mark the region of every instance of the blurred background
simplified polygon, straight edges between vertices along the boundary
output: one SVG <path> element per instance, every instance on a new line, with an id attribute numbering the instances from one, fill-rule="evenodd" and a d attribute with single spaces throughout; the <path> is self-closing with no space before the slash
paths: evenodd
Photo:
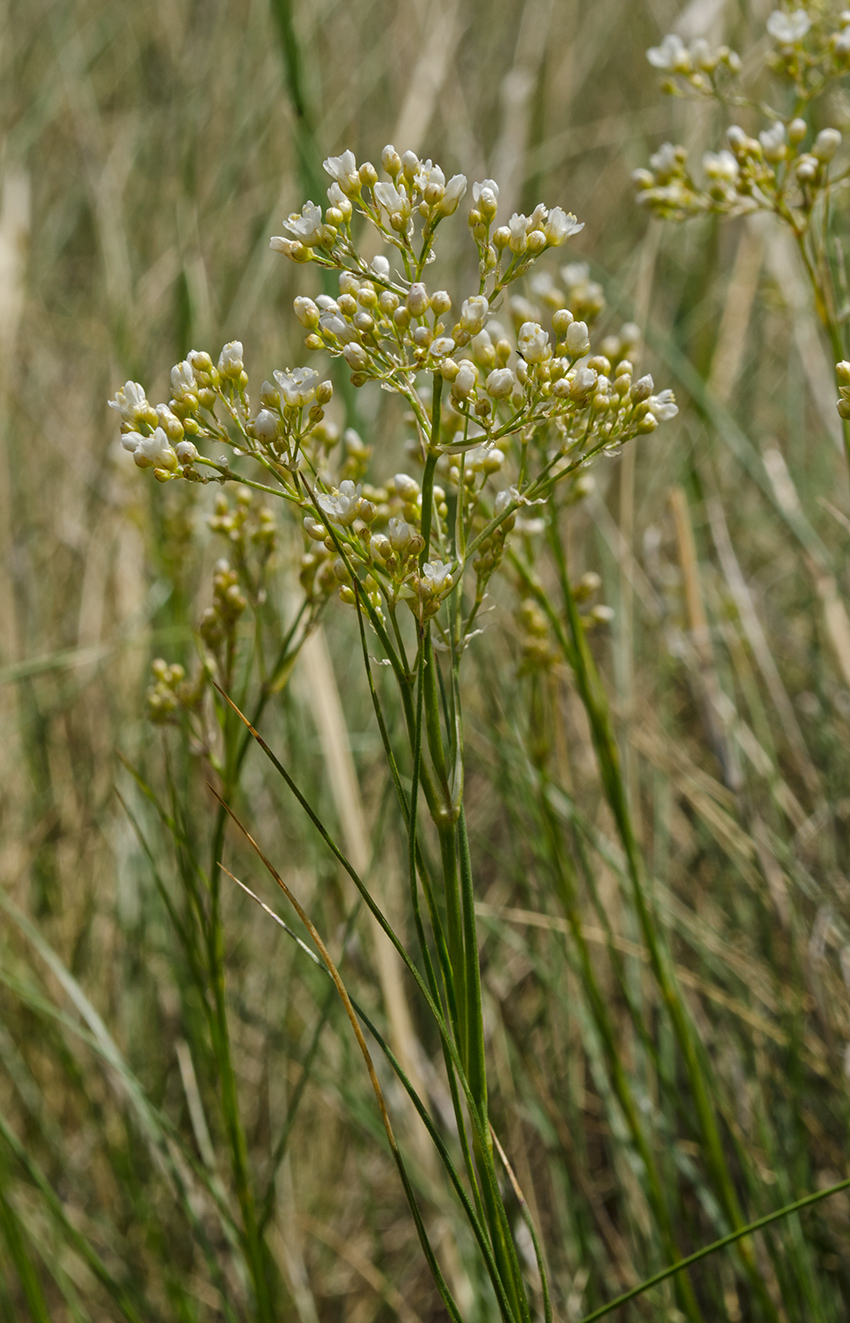
<path id="1" fill-rule="evenodd" d="M 305 359 L 290 303 L 313 279 L 267 249 L 284 216 L 322 188 L 321 158 L 348 148 L 374 161 L 387 141 L 502 188 L 499 212 L 560 204 L 586 223 L 569 250 L 604 288 L 611 326 L 635 319 L 647 340 L 641 367 L 678 394 L 681 417 L 603 468 L 571 528 L 574 569 L 598 571 L 614 621 L 593 638 L 615 708 L 635 816 L 694 1014 L 727 1091 L 725 1120 L 756 1174 L 741 1189 L 753 1216 L 847 1174 L 848 882 L 850 627 L 845 606 L 849 502 L 830 364 L 793 257 L 770 226 L 708 219 L 683 228 L 652 221 L 635 206 L 629 176 L 665 138 L 702 150 L 720 141 L 714 111 L 663 98 L 643 52 L 670 29 L 747 49 L 773 6 L 760 0 L 407 0 L 185 0 L 0 0 L 0 876 L 4 906 L 0 924 L 0 1318 L 39 1317 L 23 1282 L 30 1262 L 53 1320 L 125 1317 L 75 1237 L 85 1237 L 147 1319 L 225 1319 L 214 1263 L 241 1319 L 246 1287 L 205 1204 L 191 1218 L 168 1182 L 164 1117 L 216 1172 L 215 1081 L 192 1034 L 197 1017 L 144 848 L 115 792 L 131 803 L 164 876 L 174 870 L 167 833 L 120 759 L 160 787 L 172 776 L 188 796 L 188 830 L 206 840 L 211 814 L 191 750 L 150 726 L 143 701 L 154 657 L 188 661 L 218 552 L 207 526 L 208 493 L 145 482 L 120 448 L 106 400 L 127 377 L 166 399 L 169 367 L 188 352 L 241 338 L 253 380 Z M 609 1095 L 561 921 L 537 921 L 546 887 L 515 730 L 533 723 L 510 600 L 470 670 L 470 813 L 480 870 L 486 982 L 499 1113 L 549 1250 L 559 1317 L 573 1318 L 665 1261 Z M 267 1239 L 281 1276 L 281 1319 L 424 1322 L 440 1317 L 355 1048 L 315 973 L 245 898 L 228 893 L 226 931 L 237 1072 L 253 1160 L 262 1175 L 282 1126 L 288 1132 Z M 349 619 L 327 629 L 366 845 L 383 859 L 387 906 L 400 914 L 404 847 L 387 819 L 380 750 Z M 595 834 L 598 889 L 650 1026 L 656 1011 L 618 873 L 584 717 L 566 674 L 555 674 L 548 699 L 559 711 L 557 758 Z M 776 1235 L 789 1282 L 764 1258 L 789 1319 L 842 1319 L 850 1299 L 850 1207 L 843 1195 Z M 246 802 L 328 934 L 340 940 L 351 902 L 337 869 L 260 766 L 249 767 Z M 657 1134 L 670 1134 L 669 1167 L 696 1245 L 724 1231 L 673 1107 L 653 1094 L 651 1065 L 617 1001 L 597 916 L 588 915 L 588 936 Z M 297 670 L 269 725 L 331 822 L 345 814 L 327 771 L 321 698 Z M 488 1317 L 471 1255 L 422 1154 L 417 1176 L 472 1319 Z M 707 1318 L 761 1318 L 730 1258 L 706 1268 Z M 362 922 L 345 950 L 364 1000 L 388 1012 Z M 465 287 L 470 248 L 459 225 L 449 288 Z M 377 435 L 389 414 L 363 400 L 357 426 Z M 676 1318 L 671 1294 L 627 1317 Z M 294 552 L 282 538 L 280 588 L 284 614 Z M 839 88 L 828 121 L 845 128 L 850 104 Z M 437 1066 L 427 1042 L 419 1063 L 427 1083 Z"/>

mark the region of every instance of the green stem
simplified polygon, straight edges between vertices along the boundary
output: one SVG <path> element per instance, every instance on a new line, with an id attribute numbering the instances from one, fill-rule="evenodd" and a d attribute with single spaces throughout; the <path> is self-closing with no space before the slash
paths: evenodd
<path id="1" fill-rule="evenodd" d="M 569 581 L 563 546 L 552 518 L 550 522 L 550 541 L 554 554 L 570 633 L 567 654 L 573 667 L 581 699 L 588 715 L 606 797 L 612 812 L 625 856 L 634 903 L 652 969 L 682 1054 L 710 1169 L 726 1215 L 735 1228 L 743 1226 L 743 1216 L 726 1159 L 696 1035 L 684 1002 L 666 949 L 660 940 L 658 928 L 647 897 L 641 858 L 634 833 L 620 760 L 603 686 L 587 642 Z M 751 1244 L 741 1244 L 739 1253 L 768 1318 L 778 1321 L 779 1316 L 756 1264 Z"/>
<path id="2" fill-rule="evenodd" d="M 648 1197 L 661 1233 L 666 1252 L 678 1261 L 681 1257 L 675 1238 L 669 1207 L 660 1173 L 639 1113 L 617 1044 L 613 1023 L 597 981 L 583 929 L 579 910 L 576 881 L 571 858 L 561 839 L 546 793 L 545 779 L 541 786 L 540 805 L 549 842 L 556 888 L 578 955 L 582 978 L 589 1000 L 592 1015 L 606 1055 L 611 1083 L 646 1175 Z M 703 1318 L 690 1281 L 683 1277 L 676 1284 L 680 1307 L 694 1323 Z"/>
<path id="3" fill-rule="evenodd" d="M 676 1264 L 663 1270 L 581 1319 L 579 1323 L 593 1323 L 684 1269 L 773 1223 L 850 1187 L 850 1178 L 803 1198 L 740 1228 L 681 1260 Z"/>

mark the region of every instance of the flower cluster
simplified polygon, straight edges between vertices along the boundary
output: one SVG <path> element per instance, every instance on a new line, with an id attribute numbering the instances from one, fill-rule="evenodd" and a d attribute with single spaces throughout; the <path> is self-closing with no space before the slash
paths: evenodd
<path id="1" fill-rule="evenodd" d="M 674 76 L 665 89 L 680 94 L 705 95 L 758 116 L 763 126 L 752 135 L 737 123 L 727 129 L 725 147 L 703 154 L 701 181 L 694 178 L 685 148 L 666 142 L 651 158 L 648 169 L 638 169 L 633 176 L 639 202 L 665 218 L 682 219 L 705 212 L 738 215 L 760 210 L 776 213 L 800 236 L 807 232 L 815 206 L 831 187 L 846 179 L 846 171 L 831 168 L 842 139 L 838 129 L 827 127 L 814 131 L 806 114 L 813 99 L 850 68 L 850 10 L 833 16 L 813 7 L 774 11 L 767 20 L 768 45 L 762 63 L 749 77 L 755 83 L 766 68 L 791 85 L 793 112 L 786 114 L 749 95 L 718 86 L 715 73 L 722 64 L 729 75 L 738 73 L 741 61 L 724 47 L 712 55 L 701 41 L 686 47 L 674 33 L 646 53 L 651 64 Z"/>
<path id="2" fill-rule="evenodd" d="M 693 39 L 687 46 L 678 34 L 667 34 L 658 47 L 649 48 L 647 58 L 652 66 L 661 71 L 675 76 L 677 82 L 667 84 L 669 90 L 674 91 L 682 84 L 697 93 L 709 93 L 717 88 L 718 75 L 724 70 L 734 74 L 739 72 L 741 65 L 739 56 L 727 46 L 721 46 L 713 51 L 706 40 L 702 38 Z"/>
<path id="3" fill-rule="evenodd" d="M 326 209 L 308 200 L 271 246 L 298 264 L 314 263 L 337 272 L 338 294 L 296 297 L 294 315 L 305 333 L 305 350 L 341 360 L 357 389 L 373 382 L 401 397 L 406 404 L 412 472 L 372 475 L 373 450 L 351 428 L 344 431 L 325 412 L 333 397 L 331 383 L 309 365 L 279 369 L 260 388 L 257 408 L 251 407 L 241 342 L 227 343 L 217 359 L 195 350 L 171 370 L 171 399 L 153 407 L 139 383 L 128 382 L 109 403 L 120 416 L 122 445 L 160 481 L 240 482 L 235 510 L 220 497 L 211 524 L 229 540 L 239 574 L 222 564 L 216 571 L 215 600 L 200 629 L 208 649 L 219 653 L 248 602 L 260 601 L 244 562 L 249 542 L 270 550 L 275 536 L 266 507 L 253 513 L 251 489 L 282 498 L 298 513 L 305 537 L 300 579 L 309 601 L 318 604 L 336 587 L 342 600 L 363 607 L 378 630 L 403 602 L 418 620 L 444 630 L 439 609 L 471 570 L 476 585 L 467 633 L 513 529 L 528 530 L 558 483 L 578 500 L 589 489 L 588 463 L 675 416 L 674 397 L 634 367 L 640 336 L 631 324 L 592 343 L 594 322 L 604 307 L 603 293 L 584 262 L 567 262 L 556 275 L 536 263 L 583 228 L 570 212 L 543 204 L 498 223 L 499 187 L 491 178 L 473 184 L 467 224 L 479 256 L 478 287 L 459 298 L 427 278 L 439 225 L 457 211 L 468 190 L 464 175 L 447 176 L 437 164 L 389 146 L 381 154 L 382 174 L 347 151 L 323 163 L 331 181 Z M 367 260 L 359 237 L 365 228 L 385 249 Z"/>
<path id="4" fill-rule="evenodd" d="M 706 211 L 737 216 L 759 210 L 775 212 L 790 222 L 797 233 L 804 233 L 818 197 L 832 182 L 829 167 L 841 142 L 841 134 L 834 128 L 821 129 L 807 149 L 803 145 L 810 131 L 805 120 L 798 116 L 787 123 L 777 119 L 755 139 L 735 124 L 726 131 L 727 146 L 717 152 L 705 152 L 702 161 L 704 185 L 695 182 L 690 172 L 685 148 L 666 143 L 650 158 L 649 169 L 638 169 L 633 176 L 639 202 L 664 217 L 680 219 Z"/>

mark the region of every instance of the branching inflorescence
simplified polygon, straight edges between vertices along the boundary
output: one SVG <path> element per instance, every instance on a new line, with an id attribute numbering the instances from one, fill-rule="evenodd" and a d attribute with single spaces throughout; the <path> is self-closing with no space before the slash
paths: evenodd
<path id="1" fill-rule="evenodd" d="M 850 73 L 850 10 L 812 1 L 804 6 L 773 11 L 767 19 L 766 38 L 743 70 L 740 58 L 725 45 L 713 52 L 702 38 L 687 45 L 674 33 L 646 53 L 650 63 L 665 73 L 664 90 L 673 95 L 711 100 L 753 122 L 752 134 L 736 122 L 726 129 L 726 147 L 702 155 L 702 181 L 691 171 L 686 148 L 666 141 L 633 177 L 639 202 L 663 218 L 679 220 L 708 213 L 730 216 L 770 213 L 787 227 L 794 239 L 811 286 L 817 313 L 828 335 L 842 388 L 850 378 L 850 369 L 845 361 L 846 283 L 843 257 L 834 232 L 835 197 L 850 183 L 850 166 L 837 160 L 842 138 L 839 129 L 821 123 L 831 107 L 827 98 L 839 79 Z M 845 424 L 845 448 L 850 462 L 850 436 L 846 424 L 850 406 L 843 392 L 837 408 Z M 767 100 L 760 96 L 772 76 Z"/>
<path id="2" fill-rule="evenodd" d="M 295 262 L 338 271 L 339 295 L 295 298 L 294 313 L 306 332 L 305 348 L 345 360 L 356 388 L 374 382 L 405 400 L 416 436 L 410 451 L 425 477 L 398 472 L 373 485 L 365 479 L 372 452 L 350 428 L 343 433 L 324 416 L 334 388 L 313 366 L 280 369 L 260 387 L 258 411 L 251 408 L 241 342 L 225 344 L 216 364 L 207 353 L 194 351 L 171 372 L 172 399 L 153 407 L 139 383 L 128 382 L 109 403 L 121 416 L 122 445 L 160 481 L 250 482 L 230 461 L 248 457 L 264 471 L 252 483 L 300 510 L 308 545 L 302 582 L 318 595 L 337 585 L 343 600 L 353 604 L 359 587 L 382 617 L 405 601 L 419 619 L 433 617 L 469 568 L 477 576 L 477 601 L 501 558 L 505 537 L 523 508 L 546 500 L 556 483 L 571 482 L 579 496 L 586 488 L 585 469 L 596 454 L 613 451 L 677 413 L 671 391 L 656 393 L 650 376 L 636 378 L 632 360 L 638 332 L 630 325 L 592 351 L 588 323 L 602 307 L 600 291 L 577 262 L 564 267 L 560 282 L 534 269 L 539 259 L 583 228 L 571 213 L 543 206 L 496 226 L 499 188 L 492 179 L 473 184 L 468 224 L 478 251 L 479 287 L 456 307 L 447 291 L 429 289 L 424 277 L 434 258 L 438 227 L 457 210 L 468 188 L 462 174 L 446 180 L 440 167 L 388 146 L 382 153 L 383 179 L 369 162 L 358 167 L 350 150 L 323 162 L 332 181 L 325 210 L 310 200 L 284 224 L 289 236 L 272 238 L 270 246 Z M 507 290 L 528 275 L 533 302 Z M 367 260 L 360 247 L 377 239 L 386 250 Z"/>

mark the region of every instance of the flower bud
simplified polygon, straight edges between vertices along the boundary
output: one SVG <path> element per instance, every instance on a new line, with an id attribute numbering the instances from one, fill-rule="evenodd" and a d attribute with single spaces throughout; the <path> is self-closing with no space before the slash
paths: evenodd
<path id="1" fill-rule="evenodd" d="M 268 409 L 263 409 L 258 413 L 254 423 L 254 435 L 259 440 L 275 440 L 277 433 L 279 420 L 277 415 Z"/>
<path id="2" fill-rule="evenodd" d="M 244 365 L 242 360 L 243 350 L 242 342 L 234 341 L 224 345 L 221 352 L 218 363 L 218 370 L 224 376 L 238 379 L 244 369 Z"/>
<path id="3" fill-rule="evenodd" d="M 654 384 L 652 376 L 648 374 L 641 378 L 631 387 L 630 397 L 632 404 L 638 404 L 648 399 L 652 393 L 654 388 Z"/>
<path id="4" fill-rule="evenodd" d="M 430 297 L 430 305 L 431 309 L 437 316 L 441 316 L 451 308 L 451 296 L 444 290 L 438 290 Z"/>
<path id="5" fill-rule="evenodd" d="M 478 369 L 468 360 L 464 360 L 460 365 L 458 373 L 453 383 L 452 392 L 457 398 L 467 398 L 474 388 L 478 377 Z"/>
<path id="6" fill-rule="evenodd" d="M 467 180 L 464 175 L 458 174 L 450 178 L 447 183 L 442 198 L 439 203 L 439 214 L 444 217 L 454 214 L 467 190 Z"/>
<path id="7" fill-rule="evenodd" d="M 494 398 L 499 399 L 507 398 L 512 394 L 514 387 L 514 377 L 512 371 L 508 368 L 498 368 L 491 372 L 486 380 L 485 387 L 488 394 Z"/>
<path id="8" fill-rule="evenodd" d="M 823 164 L 829 163 L 833 158 L 841 141 L 841 135 L 839 131 L 833 128 L 825 128 L 819 132 L 812 148 L 812 154 Z"/>
<path id="9" fill-rule="evenodd" d="M 402 168 L 402 164 L 400 156 L 392 145 L 388 145 L 383 148 L 381 159 L 383 167 L 386 173 L 393 178 L 397 177 Z"/>
<path id="10" fill-rule="evenodd" d="M 585 323 L 581 321 L 574 321 L 567 327 L 565 339 L 569 354 L 574 357 L 579 357 L 585 354 L 589 348 L 589 338 L 588 329 Z"/>
<path id="11" fill-rule="evenodd" d="M 355 343 L 348 343 L 343 350 L 343 355 L 349 367 L 354 371 L 362 371 L 368 366 L 369 360 L 369 356 L 363 347 Z"/>
<path id="12" fill-rule="evenodd" d="M 480 331 L 483 327 L 487 318 L 489 310 L 489 301 L 484 295 L 476 295 L 464 301 L 461 309 L 460 324 L 463 329 L 473 335 Z"/>
<path id="13" fill-rule="evenodd" d="M 553 313 L 552 320 L 552 325 L 555 332 L 559 337 L 563 336 L 575 319 L 571 311 L 566 308 L 560 308 Z"/>
<path id="14" fill-rule="evenodd" d="M 428 309 L 429 305 L 429 297 L 424 283 L 416 282 L 411 287 L 408 293 L 406 301 L 406 306 L 411 315 L 415 317 L 423 316 Z"/>
<path id="15" fill-rule="evenodd" d="M 296 317 L 302 326 L 309 330 L 315 329 L 318 325 L 319 319 L 319 309 L 311 298 L 303 297 L 296 297 L 293 305 Z"/>
<path id="16" fill-rule="evenodd" d="M 420 488 L 418 483 L 413 478 L 406 474 L 402 473 L 397 473 L 394 478 L 395 489 L 398 496 L 406 503 L 411 504 L 415 504 L 420 494 Z"/>
<path id="17" fill-rule="evenodd" d="M 850 361 L 846 360 L 842 360 L 836 364 L 836 375 L 839 381 L 844 385 L 850 385 Z"/>
<path id="18" fill-rule="evenodd" d="M 805 120 L 799 117 L 792 120 L 788 127 L 788 138 L 792 146 L 798 146 L 806 136 L 808 130 L 808 126 Z"/>
<path id="19" fill-rule="evenodd" d="M 184 439 L 178 442 L 175 447 L 175 452 L 181 465 L 191 465 L 198 457 L 198 451 L 193 442 Z"/>

